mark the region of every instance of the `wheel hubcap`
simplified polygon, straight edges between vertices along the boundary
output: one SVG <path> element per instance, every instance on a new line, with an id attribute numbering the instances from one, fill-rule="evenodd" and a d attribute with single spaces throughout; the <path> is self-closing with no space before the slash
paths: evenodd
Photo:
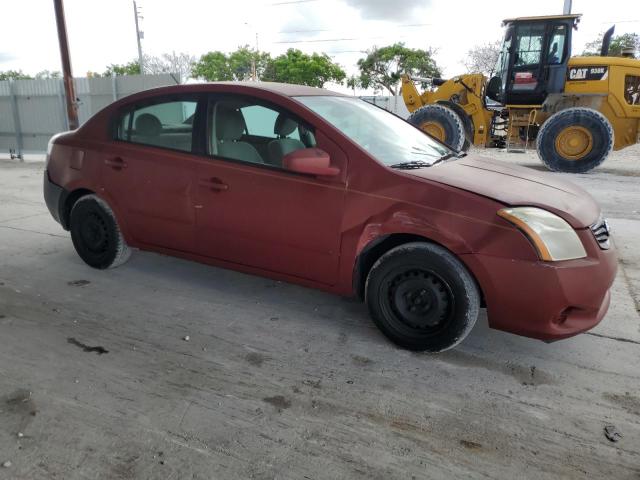
<path id="1" fill-rule="evenodd" d="M 555 144 L 557 152 L 566 159 L 571 160 L 577 160 L 581 159 L 591 152 L 593 145 L 593 136 L 589 130 L 581 126 L 568 126 L 560 132 L 556 138 Z"/>
<path id="2" fill-rule="evenodd" d="M 94 213 L 89 213 L 82 224 L 81 230 L 80 232 L 82 240 L 87 249 L 94 253 L 102 253 L 107 250 L 108 238 L 108 232 L 107 227 L 103 219 L 98 215 Z"/>
<path id="3" fill-rule="evenodd" d="M 398 318 L 405 324 L 415 329 L 432 329 L 441 325 L 446 319 L 451 309 L 451 298 L 449 289 L 442 279 L 429 272 L 419 270 L 415 270 L 398 275 L 392 280 L 389 292 L 391 306 Z"/>
<path id="4" fill-rule="evenodd" d="M 443 127 L 440 123 L 433 121 L 428 121 L 421 124 L 420 127 L 421 130 L 444 143 L 445 137 L 445 131 Z"/>

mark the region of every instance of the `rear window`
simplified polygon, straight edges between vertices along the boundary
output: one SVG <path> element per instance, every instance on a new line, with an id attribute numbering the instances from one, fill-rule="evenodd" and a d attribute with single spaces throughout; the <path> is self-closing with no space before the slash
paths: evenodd
<path id="1" fill-rule="evenodd" d="M 171 149 L 190 152 L 192 148 L 193 124 L 197 104 L 196 100 L 186 100 L 182 101 L 171 101 L 161 102 L 134 108 L 121 115 L 117 123 L 117 139 L 127 142 Z"/>

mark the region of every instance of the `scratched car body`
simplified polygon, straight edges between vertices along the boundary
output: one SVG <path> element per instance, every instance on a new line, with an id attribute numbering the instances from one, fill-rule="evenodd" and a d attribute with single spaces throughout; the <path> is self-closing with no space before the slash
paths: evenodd
<path id="1" fill-rule="evenodd" d="M 459 344 L 470 332 L 482 307 L 486 307 L 490 327 L 547 341 L 566 338 L 594 327 L 607 312 L 617 259 L 609 240 L 609 230 L 595 201 L 581 189 L 552 175 L 480 158 L 459 155 L 395 116 L 358 99 L 311 87 L 265 83 L 215 83 L 153 89 L 124 98 L 102 110 L 76 131 L 60 134 L 50 141 L 44 184 L 45 199 L 52 215 L 71 235 L 75 248 L 84 261 L 96 268 L 114 267 L 128 259 L 131 248 L 153 251 L 273 278 L 363 299 L 380 331 L 400 346 L 415 350 L 441 351 Z"/>

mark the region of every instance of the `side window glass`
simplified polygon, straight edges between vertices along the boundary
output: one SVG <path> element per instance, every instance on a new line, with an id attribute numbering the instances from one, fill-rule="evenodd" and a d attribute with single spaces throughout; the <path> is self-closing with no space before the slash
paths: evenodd
<path id="1" fill-rule="evenodd" d="M 559 25 L 554 27 L 549 45 L 549 50 L 547 54 L 547 63 L 551 65 L 556 64 L 561 64 L 563 61 L 565 40 L 566 36 L 566 25 Z"/>
<path id="2" fill-rule="evenodd" d="M 625 78 L 624 96 L 627 103 L 631 105 L 640 105 L 640 76 L 628 75 Z"/>
<path id="3" fill-rule="evenodd" d="M 192 148 L 192 140 L 193 122 L 197 105 L 197 101 L 170 101 L 137 108 L 124 115 L 119 123 L 118 138 L 129 142 L 190 152 Z"/>
<path id="4" fill-rule="evenodd" d="M 294 151 L 315 146 L 315 139 L 312 129 L 304 125 L 292 115 L 266 105 L 248 100 L 221 100 L 214 103 L 209 110 L 209 121 L 210 135 L 209 148 L 212 155 L 254 164 L 261 164 L 284 168 L 283 159 L 285 155 Z"/>
<path id="5" fill-rule="evenodd" d="M 121 140 L 129 141 L 130 140 L 129 136 L 130 130 L 131 113 L 127 111 L 127 113 L 123 115 L 118 123 L 117 138 Z"/>

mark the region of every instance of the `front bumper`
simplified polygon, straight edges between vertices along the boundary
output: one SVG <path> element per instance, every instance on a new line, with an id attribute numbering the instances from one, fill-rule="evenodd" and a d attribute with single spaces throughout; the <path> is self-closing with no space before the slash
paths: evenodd
<path id="1" fill-rule="evenodd" d="M 566 338 L 591 329 L 599 323 L 607 312 L 610 301 L 610 289 L 617 271 L 617 256 L 614 249 L 601 250 L 590 231 L 586 229 L 577 232 L 589 256 L 582 259 L 558 262 L 525 261 L 474 254 L 463 255 L 462 258 L 476 276 L 485 297 L 490 327 L 525 336 L 550 341 Z"/>
<path id="2" fill-rule="evenodd" d="M 44 198 L 48 209 L 54 219 L 66 229 L 69 227 L 66 225 L 65 210 L 66 201 L 68 193 L 65 189 L 52 182 L 50 178 L 47 170 L 44 171 L 43 188 Z"/>

